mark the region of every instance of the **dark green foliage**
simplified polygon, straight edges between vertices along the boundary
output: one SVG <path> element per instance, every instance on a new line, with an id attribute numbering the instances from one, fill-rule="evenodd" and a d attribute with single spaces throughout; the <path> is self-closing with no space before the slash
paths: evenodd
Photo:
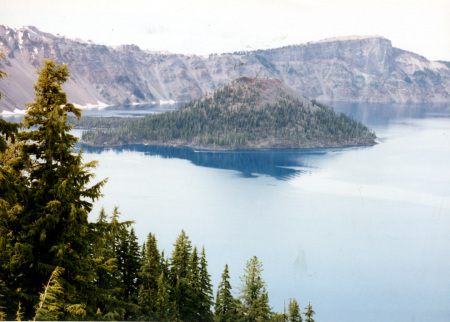
<path id="1" fill-rule="evenodd" d="M 192 290 L 192 309 L 196 312 L 191 320 L 198 320 L 199 318 L 198 313 L 196 313 L 200 311 L 201 302 L 200 285 L 199 261 L 197 248 L 194 246 L 191 256 L 190 265 L 190 283 Z"/>
<path id="2" fill-rule="evenodd" d="M 311 304 L 309 303 L 307 307 L 305 307 L 306 312 L 304 314 L 306 317 L 305 322 L 312 322 L 316 321 L 311 317 L 315 314 L 315 312 L 312 308 Z"/>
<path id="3" fill-rule="evenodd" d="M 16 136 L 18 132 L 18 130 L 19 124 L 15 123 L 8 122 L 2 119 L 0 119 L 0 153 L 5 152 L 8 146 L 8 141 L 15 142 Z"/>
<path id="4" fill-rule="evenodd" d="M 118 208 L 116 207 L 110 217 L 110 221 L 108 221 L 108 217 L 102 208 L 97 222 L 90 224 L 90 234 L 92 278 L 93 283 L 92 291 L 96 292 L 89 298 L 88 317 L 98 319 L 109 320 L 129 318 L 136 314 L 137 310 L 137 274 L 140 268 L 139 257 L 140 259 L 139 249 L 134 232 L 128 229 L 132 223 L 131 221 L 120 222 Z"/>
<path id="5" fill-rule="evenodd" d="M 277 313 L 279 312 L 271 314 L 270 319 L 270 321 L 277 322 L 287 322 L 288 320 L 287 314 L 283 313 Z"/>
<path id="6" fill-rule="evenodd" d="M 139 292 L 139 304 L 141 312 L 140 318 L 146 320 L 151 320 L 162 319 L 165 315 L 167 313 L 165 308 L 168 304 L 168 288 L 165 279 L 163 261 L 157 248 L 157 241 L 155 235 L 149 233 L 146 244 L 144 246 L 144 251 L 140 271 L 140 280 L 141 282 Z M 162 294 L 157 294 L 160 289 L 165 292 Z M 158 295 L 163 296 L 159 299 Z"/>
<path id="7" fill-rule="evenodd" d="M 183 230 L 174 245 L 174 250 L 169 265 L 169 297 L 171 314 L 172 318 L 187 321 L 211 321 L 213 317 L 211 312 L 212 298 L 212 287 L 207 269 L 207 263 L 204 248 L 200 258 L 199 258 L 196 246 L 192 249 L 191 243 Z M 163 286 L 165 273 L 160 278 L 159 284 Z M 167 302 L 159 292 L 160 303 Z"/>
<path id="8" fill-rule="evenodd" d="M 192 279 L 193 275 L 192 268 L 192 247 L 187 235 L 182 231 L 173 247 L 175 247 L 170 260 L 170 275 L 172 284 L 171 287 L 172 292 L 171 295 L 171 299 L 175 304 L 176 310 L 175 317 L 182 320 L 195 321 L 196 319 L 196 311 L 194 299 L 195 299 L 195 290 L 192 281 L 197 282 Z"/>
<path id="9" fill-rule="evenodd" d="M 295 298 L 293 299 L 289 299 L 288 314 L 289 312 L 289 322 L 301 322 L 302 320 L 300 309 L 299 305 Z"/>
<path id="10" fill-rule="evenodd" d="M 170 301 L 170 285 L 168 279 L 168 275 L 165 269 L 163 269 L 157 281 L 157 291 L 155 311 L 156 313 L 156 319 L 163 321 L 169 320 L 173 317 L 176 310 L 174 303 Z"/>
<path id="11" fill-rule="evenodd" d="M 230 277 L 229 274 L 228 265 L 225 265 L 224 271 L 222 275 L 222 279 L 218 287 L 216 298 L 215 307 L 215 320 L 221 322 L 228 321 L 232 321 L 236 319 L 236 304 L 231 292 L 232 287 L 229 281 Z"/>
<path id="12" fill-rule="evenodd" d="M 17 133 L 18 125 L 0 119 L 0 320 L 12 319 L 12 313 L 17 307 L 14 301 L 17 297 L 18 292 L 11 287 L 10 279 L 18 278 L 12 273 L 11 266 L 12 262 L 16 263 L 20 259 L 14 247 L 15 236 L 11 234 L 11 230 L 9 224 L 16 219 L 21 212 L 25 193 L 25 185 L 26 179 L 21 171 L 22 167 L 18 161 L 20 153 L 20 149 L 17 144 L 13 146 Z M 0 80 L 7 74 L 0 70 Z M 0 59 L 5 56 L 0 52 Z M 13 256 L 17 256 L 14 261 L 11 260 Z M 0 100 L 3 94 L 0 91 Z"/>
<path id="13" fill-rule="evenodd" d="M 119 235 L 119 242 L 116 256 L 117 260 L 117 265 L 120 276 L 120 282 L 121 293 L 120 297 L 127 303 L 124 319 L 136 319 L 138 312 L 138 296 L 140 280 L 139 279 L 138 274 L 141 267 L 141 261 L 138 242 L 133 227 L 130 231 L 126 230 Z"/>
<path id="14" fill-rule="evenodd" d="M 73 152 L 77 139 L 69 133 L 71 127 L 66 124 L 67 114 L 72 113 L 79 117 L 81 111 L 68 102 L 65 93 L 61 91 L 61 86 L 68 78 L 69 73 L 65 65 L 59 66 L 51 61 L 45 61 L 35 86 L 35 101 L 28 108 L 24 121 L 25 127 L 31 130 L 18 133 L 20 151 L 7 151 L 17 155 L 15 161 L 1 169 L 17 175 L 8 184 L 16 187 L 14 195 L 8 198 L 14 203 L 3 204 L 1 236 L 9 236 L 1 246 L 0 255 L 4 260 L 0 279 L 4 280 L 10 290 L 21 290 L 12 296 L 11 303 L 22 302 L 25 319 L 31 317 L 42 286 L 57 266 L 66 268 L 61 278 L 65 293 L 64 303 L 73 303 L 88 282 L 86 278 L 89 267 L 89 246 L 87 236 L 89 229 L 87 215 L 92 208 L 92 202 L 100 196 L 100 189 L 105 181 L 90 185 L 93 174 L 89 171 L 96 166 L 95 162 L 82 164 L 82 154 Z"/>
<path id="15" fill-rule="evenodd" d="M 249 86 L 243 90 L 227 86 L 217 91 L 210 97 L 192 101 L 176 111 L 139 118 L 118 119 L 114 118 L 87 118 L 77 122 L 77 126 L 98 129 L 97 131 L 84 131 L 81 139 L 94 145 L 118 145 L 130 143 L 142 143 L 187 145 L 200 147 L 245 148 L 262 146 L 266 147 L 281 148 L 358 145 L 374 144 L 375 134 L 362 124 L 343 114 L 336 114 L 330 107 L 313 101 L 313 107 L 286 95 L 281 95 L 272 103 L 262 103 L 264 94 L 258 87 L 263 85 L 257 82 L 253 87 Z"/>
<path id="16" fill-rule="evenodd" d="M 213 304 L 213 294 L 211 280 L 207 270 L 207 263 L 205 250 L 203 246 L 200 260 L 199 275 L 199 284 L 197 292 L 197 296 L 199 305 L 199 321 L 213 321 L 213 315 L 211 311 L 211 308 Z"/>

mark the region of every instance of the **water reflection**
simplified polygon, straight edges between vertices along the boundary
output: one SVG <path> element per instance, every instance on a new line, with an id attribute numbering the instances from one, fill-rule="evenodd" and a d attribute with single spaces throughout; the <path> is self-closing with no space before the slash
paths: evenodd
<path id="1" fill-rule="evenodd" d="M 146 155 L 159 156 L 163 158 L 175 158 L 187 160 L 198 166 L 220 169 L 238 171 L 242 177 L 251 178 L 255 178 L 261 175 L 265 175 L 273 177 L 280 180 L 286 180 L 300 175 L 311 170 L 309 160 L 319 155 L 323 155 L 332 151 L 336 151 L 340 149 L 302 149 L 280 150 L 256 150 L 218 151 L 198 150 L 187 147 L 177 147 L 134 145 L 126 145 L 128 146 L 109 148 L 99 148 L 83 146 L 83 149 L 88 153 L 100 154 L 105 151 L 112 150 L 118 153 L 131 151 L 144 153 Z"/>

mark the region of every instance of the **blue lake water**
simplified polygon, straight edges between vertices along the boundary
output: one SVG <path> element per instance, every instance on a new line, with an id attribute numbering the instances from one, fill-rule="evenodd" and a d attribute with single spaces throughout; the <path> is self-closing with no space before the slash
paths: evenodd
<path id="1" fill-rule="evenodd" d="M 195 246 L 205 246 L 213 283 L 216 289 L 225 265 L 229 264 L 232 286 L 237 295 L 246 261 L 255 254 L 264 264 L 263 278 L 267 285 L 271 307 L 282 313 L 285 300 L 295 297 L 304 308 L 310 300 L 316 313 L 316 321 L 450 321 L 450 105 L 344 104 L 334 104 L 337 110 L 347 112 L 376 130 L 379 144 L 372 147 L 338 149 L 231 151 L 223 152 L 178 148 L 135 145 L 110 149 L 85 148 L 84 161 L 98 160 L 97 179 L 110 178 L 103 191 L 105 196 L 97 203 L 90 219 L 95 220 L 102 206 L 110 213 L 115 205 L 120 206 L 122 220 L 134 220 L 136 233 L 142 242 L 150 231 L 157 236 L 159 249 L 170 255 L 177 236 L 183 228 Z"/>

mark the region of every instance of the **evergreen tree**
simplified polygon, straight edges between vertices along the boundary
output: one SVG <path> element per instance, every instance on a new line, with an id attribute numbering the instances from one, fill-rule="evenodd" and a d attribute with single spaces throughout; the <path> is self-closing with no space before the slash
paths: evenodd
<path id="1" fill-rule="evenodd" d="M 12 168 L 24 175 L 15 179 L 14 183 L 20 182 L 20 188 L 15 195 L 17 206 L 10 203 L 2 211 L 2 235 L 11 236 L 1 248 L 0 252 L 3 262 L 2 268 L 6 268 L 0 278 L 4 280 L 10 290 L 21 290 L 13 296 L 12 302 L 23 304 L 24 318 L 32 318 L 35 304 L 39 301 L 39 290 L 57 266 L 66 268 L 60 279 L 64 289 L 64 301 L 69 305 L 75 301 L 87 302 L 89 297 L 90 268 L 89 247 L 87 236 L 89 229 L 87 214 L 92 210 L 92 204 L 100 195 L 100 190 L 105 180 L 93 185 L 89 184 L 93 176 L 90 170 L 96 166 L 95 162 L 82 164 L 82 152 L 77 153 L 73 151 L 77 139 L 69 133 L 71 128 L 66 123 L 68 112 L 80 118 L 80 111 L 67 101 L 66 94 L 61 91 L 61 85 L 68 79 L 69 73 L 66 65 L 59 66 L 52 61 L 45 61 L 38 73 L 39 77 L 35 87 L 35 102 L 28 105 L 27 113 L 24 118 L 25 127 L 30 130 L 19 133 L 20 149 Z"/>
<path id="2" fill-rule="evenodd" d="M 117 250 L 117 256 L 118 268 L 120 275 L 120 280 L 121 296 L 127 304 L 124 319 L 131 319 L 137 312 L 138 308 L 137 304 L 138 300 L 138 293 L 139 289 L 138 285 L 139 279 L 138 275 L 141 264 L 139 245 L 133 228 L 129 231 L 125 229 L 119 237 L 119 244 Z"/>
<path id="3" fill-rule="evenodd" d="M 191 319 L 197 321 L 200 319 L 199 314 L 201 303 L 202 294 L 201 293 L 200 283 L 199 260 L 197 248 L 195 245 L 191 255 L 189 271 L 190 270 L 189 280 L 190 282 L 190 288 L 192 292 L 191 295 L 192 302 L 191 307 L 192 315 Z"/>
<path id="4" fill-rule="evenodd" d="M 119 275 L 117 265 L 117 259 L 114 251 L 115 247 L 115 240 L 112 234 L 114 223 L 108 221 L 108 217 L 103 209 L 101 209 L 97 222 L 91 223 L 90 236 L 90 242 L 92 261 L 91 265 L 92 269 L 93 290 L 95 290 L 95 295 L 90 298 L 89 304 L 91 310 L 89 316 L 95 315 L 95 319 L 105 320 L 118 319 L 125 315 L 125 310 L 118 299 L 120 295 L 119 280 Z M 119 211 L 115 208 L 114 214 Z"/>
<path id="5" fill-rule="evenodd" d="M 277 322 L 284 322 L 288 321 L 288 319 L 287 314 L 283 313 L 278 313 L 278 312 L 276 313 L 272 313 L 270 319 L 270 321 Z"/>
<path id="6" fill-rule="evenodd" d="M 131 221 L 119 222 L 119 216 L 120 212 L 116 206 L 108 222 L 108 217 L 103 209 L 100 212 L 98 222 L 90 224 L 90 241 L 92 258 L 91 263 L 92 270 L 93 290 L 96 294 L 89 299 L 90 311 L 88 317 L 93 316 L 97 319 L 106 320 L 113 320 L 122 319 L 130 317 L 130 313 L 136 311 L 137 309 L 135 296 L 125 298 L 126 287 L 125 276 L 135 276 L 134 270 L 130 269 L 130 244 L 134 243 L 133 250 L 133 254 L 139 253 L 139 247 L 136 243 L 136 237 L 131 238 L 134 242 L 130 242 L 130 233 L 127 229 L 132 223 Z M 134 254 L 131 259 L 135 258 Z"/>
<path id="7" fill-rule="evenodd" d="M 103 290 L 107 290 L 110 292 L 118 287 L 116 282 L 117 278 L 116 274 L 117 268 L 117 262 L 116 255 L 113 250 L 114 248 L 114 240 L 111 240 L 111 225 L 107 220 L 107 216 L 103 208 L 102 208 L 99 214 L 99 217 L 96 223 L 91 223 L 91 252 L 93 259 L 94 281 L 94 285 Z M 117 212 L 117 209 L 113 210 Z"/>
<path id="8" fill-rule="evenodd" d="M 174 303 L 176 311 L 175 312 L 175 319 L 180 319 L 184 321 L 195 321 L 196 315 L 194 304 L 194 291 L 191 284 L 191 263 L 192 247 L 187 235 L 185 233 L 183 229 L 176 241 L 170 262 L 170 273 L 172 282 L 171 289 L 171 299 Z"/>
<path id="9" fill-rule="evenodd" d="M 211 311 L 211 307 L 213 304 L 213 294 L 211 280 L 209 275 L 207 269 L 208 264 L 206 258 L 205 249 L 203 246 L 200 260 L 199 285 L 199 291 L 200 296 L 199 307 L 199 321 L 209 321 L 213 320 L 213 315 Z"/>
<path id="10" fill-rule="evenodd" d="M 302 316 L 301 318 L 300 308 L 298 303 L 295 298 L 293 299 L 289 299 L 289 304 L 288 308 L 289 316 L 289 321 L 292 322 L 302 322 Z"/>
<path id="11" fill-rule="evenodd" d="M 18 124 L 8 122 L 0 118 L 0 320 L 11 319 L 14 311 L 17 306 L 17 290 L 11 287 L 10 279 L 13 278 L 11 264 L 11 258 L 14 256 L 19 259 L 13 246 L 15 240 L 15 236 L 11 234 L 10 224 L 15 221 L 22 211 L 25 195 L 26 178 L 22 172 L 23 168 L 18 161 L 20 152 L 20 148 L 18 144 L 14 144 L 18 130 Z M 7 76 L 4 72 L 0 70 L 0 79 Z M 5 56 L 0 52 L 0 59 Z M 0 91 L 0 100 L 2 95 Z M 8 285 L 4 282 L 7 281 Z"/>
<path id="12" fill-rule="evenodd" d="M 312 308 L 311 304 L 309 303 L 307 307 L 305 307 L 306 310 L 308 310 L 304 313 L 306 317 L 305 322 L 312 322 L 316 321 L 311 317 L 315 314 L 315 312 Z"/>
<path id="13" fill-rule="evenodd" d="M 64 301 L 61 300 L 64 295 L 63 287 L 58 279 L 64 270 L 62 267 L 56 267 L 42 293 L 40 293 L 40 302 L 37 307 L 35 316 L 33 320 L 58 320 L 63 315 L 65 311 L 74 318 L 84 318 L 86 315 L 85 306 L 80 304 L 73 304 L 68 306 L 64 306 Z"/>
<path id="14" fill-rule="evenodd" d="M 158 279 L 157 288 L 158 290 L 156 303 L 157 311 L 157 319 L 163 321 L 170 321 L 175 319 L 176 313 L 176 307 L 175 302 L 171 302 L 170 297 L 171 292 L 170 279 L 170 275 L 168 263 L 168 260 L 164 259 L 164 250 L 161 253 L 161 266 L 160 264 L 161 273 Z"/>
<path id="15" fill-rule="evenodd" d="M 229 273 L 228 266 L 226 263 L 224 271 L 222 275 L 222 279 L 218 287 L 216 298 L 215 307 L 215 320 L 220 322 L 227 321 L 233 321 L 236 315 L 236 311 L 235 300 L 232 295 L 231 292 L 232 287 L 229 281 L 230 278 Z"/>
<path id="16" fill-rule="evenodd" d="M 6 286 L 4 282 L 0 280 L 0 321 L 6 321 L 7 319 L 6 310 L 5 312 L 6 307 L 4 306 L 5 304 L 5 295 L 4 295 L 6 292 Z"/>
<path id="17" fill-rule="evenodd" d="M 261 279 L 261 274 L 263 270 L 261 262 L 255 256 L 246 263 L 245 273 L 241 278 L 243 285 L 241 289 L 241 297 L 243 304 L 244 315 L 248 321 L 254 321 L 267 320 L 269 319 L 270 309 L 268 302 L 268 295 L 265 289 L 265 282 Z"/>
<path id="18" fill-rule="evenodd" d="M 146 246 L 143 254 L 142 263 L 140 271 L 140 277 L 141 283 L 139 291 L 139 304 L 141 312 L 141 319 L 147 320 L 151 320 L 160 318 L 160 314 L 158 304 L 159 283 L 163 287 L 165 286 L 164 279 L 164 273 L 161 266 L 162 259 L 160 256 L 157 246 L 157 241 L 155 235 L 149 232 L 147 239 Z M 165 302 L 166 297 L 163 296 L 162 302 Z"/>
<path id="19" fill-rule="evenodd" d="M 171 320 L 172 312 L 174 311 L 170 301 L 169 294 L 169 286 L 164 271 L 162 271 L 157 281 L 157 289 L 155 311 L 155 315 L 156 319 L 162 321 Z"/>

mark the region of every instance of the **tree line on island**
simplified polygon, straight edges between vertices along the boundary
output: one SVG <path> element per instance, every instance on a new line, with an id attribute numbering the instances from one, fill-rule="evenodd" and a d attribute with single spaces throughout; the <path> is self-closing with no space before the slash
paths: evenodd
<path id="1" fill-rule="evenodd" d="M 150 233 L 145 243 L 140 246 L 130 221 L 120 222 L 117 207 L 109 217 L 102 209 L 96 222 L 88 222 L 88 216 L 96 200 L 101 196 L 101 189 L 107 180 L 91 183 L 96 162 L 82 163 L 82 151 L 75 152 L 76 137 L 69 133 L 73 126 L 67 124 L 68 113 L 72 113 L 79 119 L 81 111 L 68 102 L 61 86 L 70 76 L 66 65 L 59 66 L 52 61 L 44 61 L 35 87 L 35 101 L 29 105 L 22 125 L 0 120 L 0 320 L 145 320 L 168 321 L 302 321 L 300 307 L 294 298 L 289 301 L 288 314 L 272 312 L 262 275 L 262 264 L 256 256 L 248 261 L 242 277 L 242 286 L 238 298 L 232 295 L 228 266 L 225 266 L 215 299 L 204 248 L 200 251 L 192 245 L 184 231 L 177 238 L 171 256 L 166 258 L 164 252 L 158 250 L 156 236 Z M 310 304 L 304 310 L 305 321 L 313 321 L 314 312 Z M 7 76 L 0 70 L 0 78 Z"/>
<path id="2" fill-rule="evenodd" d="M 82 135 L 82 141 L 95 146 L 109 146 L 139 143 L 174 145 L 185 145 L 200 148 L 235 149 L 256 148 L 294 148 L 327 147 L 358 145 L 373 145 L 376 135 L 361 123 L 342 113 L 337 114 L 329 107 L 314 100 L 310 101 L 293 97 L 280 81 L 243 78 L 215 91 L 212 95 L 191 101 L 175 111 L 169 113 L 151 114 L 141 118 L 110 118 L 84 117 L 80 120 L 71 120 L 78 127 L 87 128 Z"/>

